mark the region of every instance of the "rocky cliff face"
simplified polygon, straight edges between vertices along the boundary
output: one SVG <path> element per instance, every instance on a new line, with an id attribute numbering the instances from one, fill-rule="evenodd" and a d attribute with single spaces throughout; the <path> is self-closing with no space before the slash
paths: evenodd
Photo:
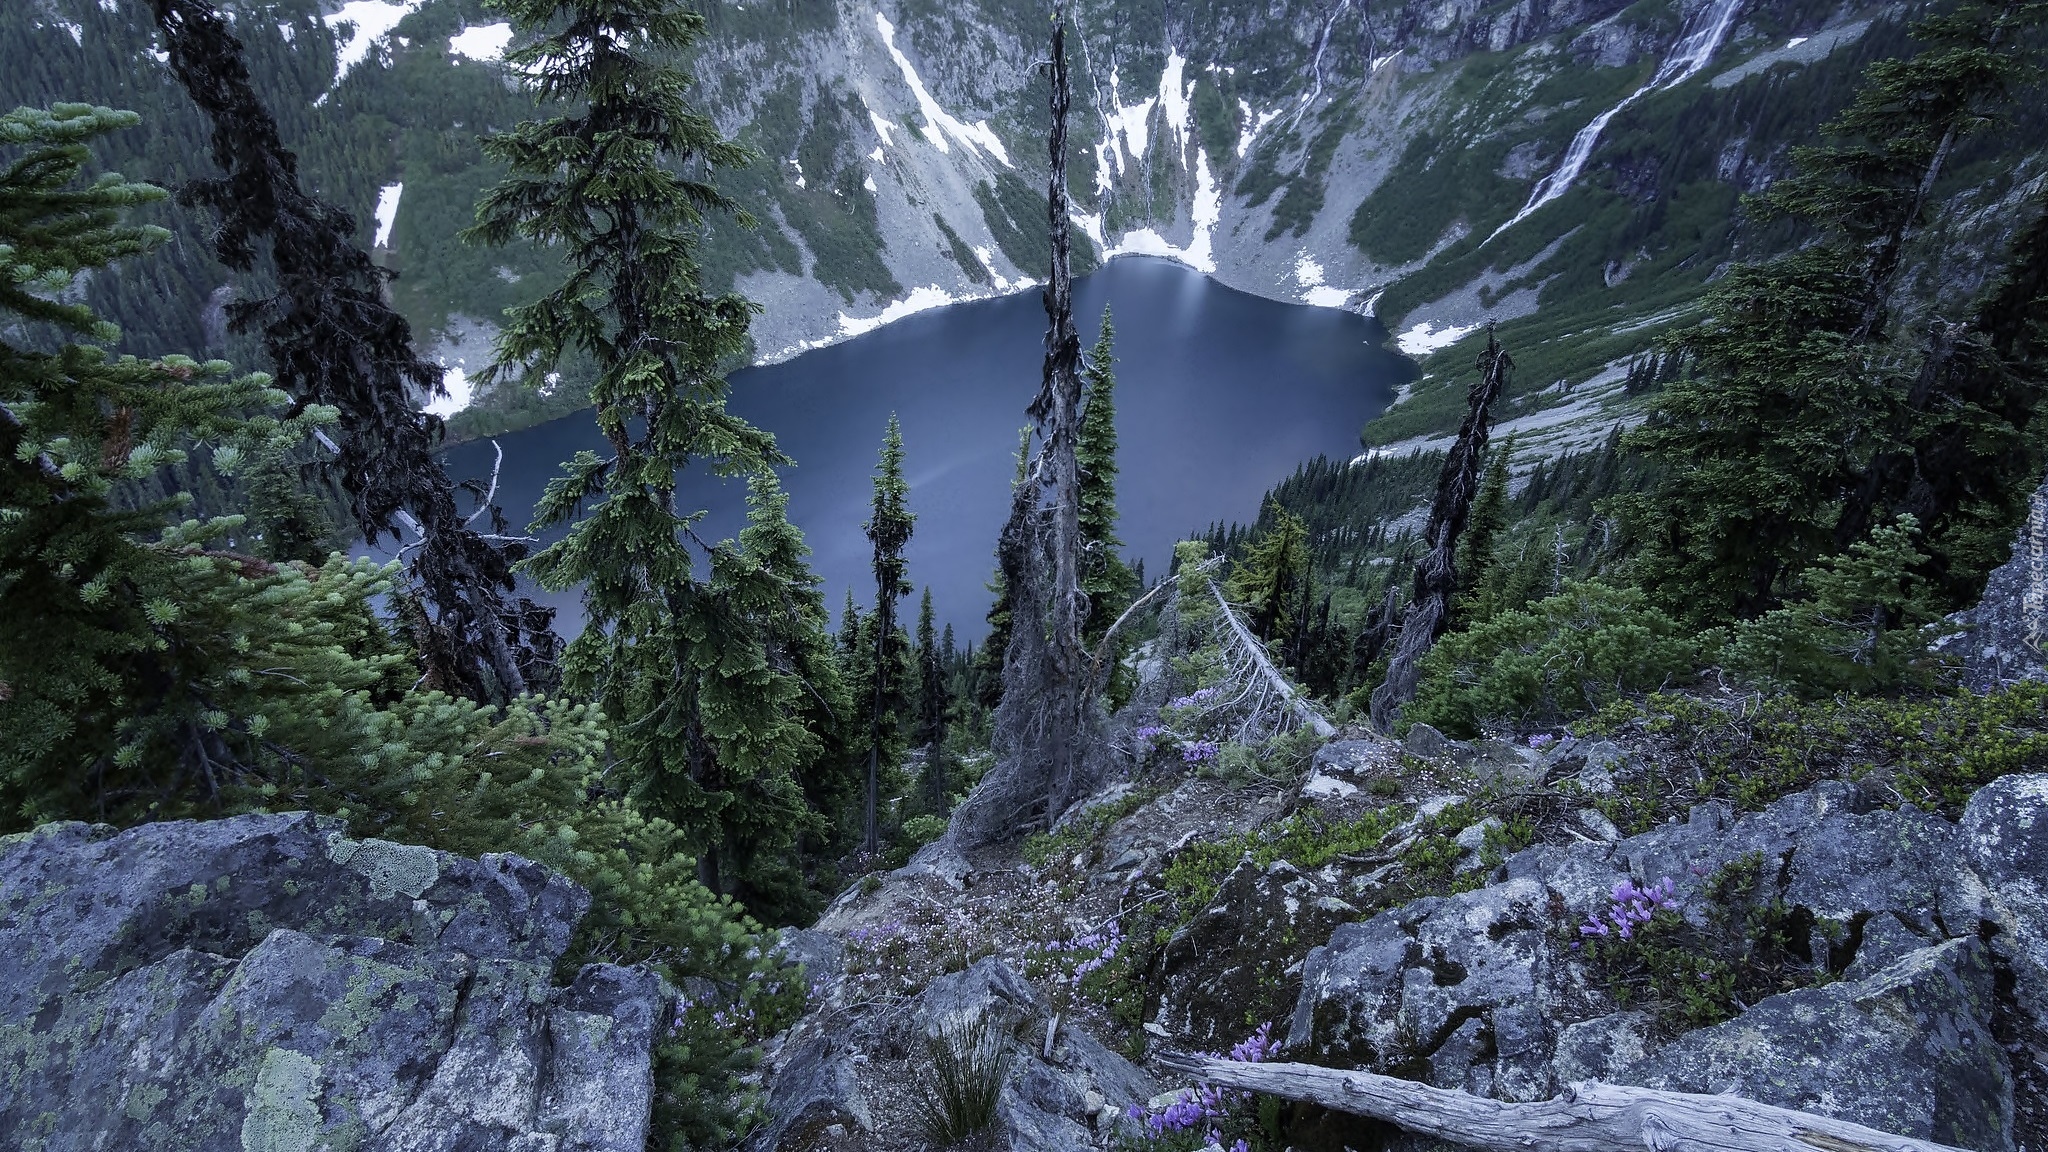
<path id="1" fill-rule="evenodd" d="M 589 901 L 582 889 L 539 865 L 510 855 L 470 860 L 418 847 L 346 838 L 339 822 L 300 814 L 147 825 L 126 831 L 67 823 L 0 840 L 0 1116 L 0 1145 L 26 1150 L 158 1148 L 276 1152 L 338 1147 L 415 1151 L 487 1148 L 539 1152 L 642 1152 L 650 1108 L 652 1042 L 667 1026 L 673 995 L 652 973 L 606 965 L 588 965 L 562 986 L 553 971 Z"/>

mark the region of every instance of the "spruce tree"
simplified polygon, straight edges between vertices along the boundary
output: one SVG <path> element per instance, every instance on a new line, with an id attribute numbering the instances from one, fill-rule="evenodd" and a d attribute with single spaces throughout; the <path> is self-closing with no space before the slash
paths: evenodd
<path id="1" fill-rule="evenodd" d="M 1013 614 L 1008 582 L 1002 570 L 999 557 L 998 567 L 986 587 L 993 597 L 991 607 L 985 617 L 990 629 L 989 636 L 980 649 L 977 666 L 978 705 L 991 713 L 1000 704 L 1003 680 L 1003 665 L 1010 638 Z M 1013 493 L 1025 483 L 1030 459 L 1030 448 L 1033 427 L 1025 424 L 1020 431 L 1012 487 Z"/>
<path id="2" fill-rule="evenodd" d="M 1233 602 L 1246 607 L 1248 627 L 1263 641 L 1284 641 L 1293 637 L 1302 620 L 1301 603 L 1310 582 L 1307 524 L 1294 514 L 1273 502 L 1268 508 L 1271 525 L 1233 565 L 1226 592 Z"/>
<path id="3" fill-rule="evenodd" d="M 943 646 L 936 636 L 933 603 L 928 585 L 921 598 L 917 623 L 915 656 L 919 679 L 916 728 L 912 740 L 913 744 L 926 749 L 925 782 L 926 800 L 932 811 L 943 814 L 947 805 L 946 743 L 951 710 L 950 673 L 953 656 L 951 629 L 948 625 Z"/>
<path id="4" fill-rule="evenodd" d="M 675 0 L 502 0 L 497 5 L 526 40 L 506 57 L 534 95 L 558 109 L 484 140 L 485 153 L 509 173 L 479 201 L 471 241 L 494 245 L 523 240 L 560 250 L 569 269 L 565 280 L 537 302 L 511 311 L 498 348 L 498 362 L 546 372 L 568 355 L 587 357 L 596 370 L 590 396 L 608 452 L 580 452 L 548 486 L 535 511 L 534 531 L 564 525 L 567 533 L 527 561 L 527 569 L 545 588 L 582 588 L 586 627 L 564 654 L 565 684 L 599 702 L 614 726 L 613 755 L 643 804 L 681 827 L 699 854 L 699 876 L 714 891 L 728 891 L 721 854 L 769 855 L 764 836 L 794 841 L 798 823 L 796 772 L 817 745 L 796 714 L 804 686 L 770 661 L 764 619 L 784 590 L 738 547 L 705 544 L 694 531 L 703 514 L 677 503 L 677 474 L 697 467 L 722 476 L 754 476 L 784 461 L 772 437 L 728 412 L 721 364 L 743 356 L 752 304 L 734 293 L 712 294 L 702 284 L 694 252 L 708 213 L 733 208 L 706 175 L 749 159 L 685 100 L 690 78 L 681 66 L 704 21 Z"/>
<path id="5" fill-rule="evenodd" d="M 1896 296 L 1902 269 L 1960 141 L 1998 121 L 2048 5 L 2036 0 L 1972 1 L 1913 28 L 1924 49 L 1909 59 L 1874 63 L 1850 108 L 1823 129 L 1827 143 L 1793 152 L 1794 173 L 1745 203 L 1759 219 L 1785 219 L 1809 232 L 1814 241 L 1767 262 L 1737 266 L 1707 293 L 1707 320 L 1672 342 L 1688 369 L 1656 398 L 1648 419 L 1625 443 L 1662 469 L 1650 491 L 1611 503 L 1633 540 L 1635 576 L 1662 604 L 1700 624 L 1754 618 L 1795 594 L 1805 568 L 1854 542 L 1893 505 L 1908 470 L 1895 464 L 1926 437 L 1915 431 L 1914 361 L 1930 358 L 1899 346 Z"/>
<path id="6" fill-rule="evenodd" d="M 1507 525 L 1507 505 L 1511 463 L 1516 439 L 1511 435 L 1499 448 L 1490 454 L 1478 495 L 1468 516 L 1461 548 L 1463 559 L 1459 567 L 1459 598 L 1474 611 L 1485 611 L 1471 603 L 1493 559 L 1494 549 L 1499 536 Z"/>
<path id="7" fill-rule="evenodd" d="M 892 415 L 886 430 L 875 477 L 871 517 L 863 527 L 873 546 L 872 566 L 878 588 L 872 620 L 874 629 L 872 702 L 869 755 L 863 816 L 863 849 L 870 854 L 879 850 L 878 794 L 881 764 L 886 745 L 892 745 L 908 702 L 908 686 L 896 674 L 908 655 L 896 618 L 897 601 L 912 590 L 905 576 L 903 551 L 911 536 L 915 517 L 907 509 L 908 487 L 902 477 L 903 446 L 898 420 Z"/>
<path id="8" fill-rule="evenodd" d="M 1091 604 L 1082 636 L 1092 650 L 1128 603 L 1137 581 L 1117 551 L 1123 546 L 1115 534 L 1117 521 L 1116 490 L 1118 440 L 1115 420 L 1113 350 L 1114 332 L 1109 309 L 1105 307 L 1097 342 L 1083 364 L 1084 402 L 1076 446 L 1080 499 L 1079 524 L 1086 551 L 1081 585 Z"/>

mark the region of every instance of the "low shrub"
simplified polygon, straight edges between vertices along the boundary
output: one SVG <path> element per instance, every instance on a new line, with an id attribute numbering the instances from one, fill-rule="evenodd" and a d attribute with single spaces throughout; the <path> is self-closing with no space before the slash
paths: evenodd
<path id="1" fill-rule="evenodd" d="M 1482 720 L 1501 718 L 1524 724 L 1580 715 L 1617 698 L 1662 687 L 1670 681 L 1690 675 L 1719 650 L 1719 633 L 1698 634 L 1652 605 L 1641 590 L 1588 581 L 1568 583 L 1563 591 L 1523 610 L 1503 612 L 1469 630 L 1445 636 L 1426 657 L 1416 699 L 1403 711 L 1405 723 L 1424 722 L 1461 739 L 1477 736 Z"/>
<path id="2" fill-rule="evenodd" d="M 913 1098 L 914 1124 L 929 1147 L 954 1148 L 988 1132 L 995 1126 L 1000 1093 L 1014 1059 L 1006 1037 L 978 1015 L 972 1021 L 947 1023 L 928 1043 L 928 1066 Z"/>

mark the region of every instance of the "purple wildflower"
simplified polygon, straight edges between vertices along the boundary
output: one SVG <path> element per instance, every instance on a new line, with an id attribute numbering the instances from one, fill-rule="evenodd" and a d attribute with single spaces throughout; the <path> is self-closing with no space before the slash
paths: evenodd
<path id="1" fill-rule="evenodd" d="M 1604 920 L 1597 914 L 1579 927 L 1581 935 L 1606 937 L 1612 934 L 1624 939 L 1632 939 L 1635 928 L 1651 922 L 1657 911 L 1681 907 L 1675 896 L 1675 883 L 1668 875 L 1648 887 L 1638 887 L 1631 878 L 1622 880 L 1612 889 L 1610 906 Z"/>
<path id="2" fill-rule="evenodd" d="M 1556 741 L 1556 737 L 1548 733 L 1539 733 L 1528 736 L 1527 743 L 1529 747 L 1540 751 Z"/>
<path id="3" fill-rule="evenodd" d="M 1184 762 L 1191 764 L 1198 764 L 1216 759 L 1220 751 L 1216 742 L 1205 740 L 1196 740 L 1182 745 L 1181 752 Z"/>

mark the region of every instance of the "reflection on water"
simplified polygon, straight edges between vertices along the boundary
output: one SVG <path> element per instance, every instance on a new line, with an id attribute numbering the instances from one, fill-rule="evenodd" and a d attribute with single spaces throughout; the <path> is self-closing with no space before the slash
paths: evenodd
<path id="1" fill-rule="evenodd" d="M 850 341 L 734 375 L 730 409 L 774 433 L 798 466 L 784 473 L 792 520 L 806 532 L 834 619 L 849 586 L 865 610 L 873 595 L 869 544 L 862 532 L 871 495 L 869 480 L 889 413 L 902 419 L 911 507 L 919 518 L 907 554 L 912 584 L 931 586 L 941 622 L 951 621 L 962 642 L 982 636 L 995 539 L 1006 511 L 1017 436 L 1040 377 L 1045 319 L 1040 296 L 1035 292 L 921 313 Z M 1384 408 L 1413 367 L 1376 345 L 1384 333 L 1376 321 L 1341 311 L 1281 304 L 1228 289 L 1178 264 L 1147 258 L 1121 258 L 1079 282 L 1074 297 L 1084 347 L 1092 346 L 1101 309 L 1112 307 L 1116 329 L 1121 531 L 1128 555 L 1143 557 L 1150 573 L 1162 572 L 1173 542 L 1215 520 L 1252 519 L 1260 495 L 1306 458 L 1355 453 L 1359 427 Z M 498 438 L 507 456 L 498 496 L 512 524 L 523 524 L 548 477 L 578 449 L 604 450 L 588 413 Z M 697 476 L 684 478 L 685 506 L 711 509 L 701 531 L 707 539 L 732 535 L 744 524 L 744 485 Z M 456 476 L 485 474 L 492 454 L 487 442 L 451 449 L 451 468 Z M 575 596 L 546 597 L 563 609 L 564 631 L 574 631 Z"/>

